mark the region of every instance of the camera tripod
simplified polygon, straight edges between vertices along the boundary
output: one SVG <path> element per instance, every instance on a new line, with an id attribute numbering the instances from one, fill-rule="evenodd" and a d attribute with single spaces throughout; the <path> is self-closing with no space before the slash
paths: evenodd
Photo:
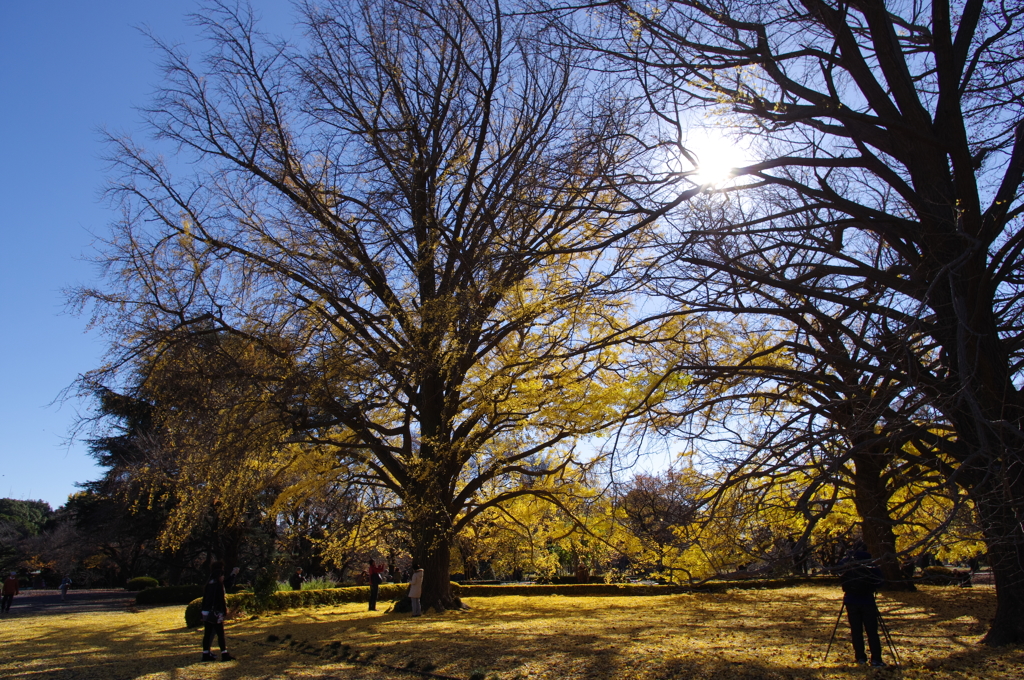
<path id="1" fill-rule="evenodd" d="M 890 652 L 895 662 L 896 667 L 901 665 L 899 656 L 888 627 L 883 617 L 876 607 L 877 622 L 886 640 Z M 823 662 L 826 662 L 836 635 L 845 607 L 845 602 L 843 602 L 830 639 Z"/>

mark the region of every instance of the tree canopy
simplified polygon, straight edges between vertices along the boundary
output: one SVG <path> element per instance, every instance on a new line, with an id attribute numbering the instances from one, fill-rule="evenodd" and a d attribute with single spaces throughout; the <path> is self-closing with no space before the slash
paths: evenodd
<path id="1" fill-rule="evenodd" d="M 545 18 L 512 13 L 495 3 L 365 2 L 300 5 L 307 33 L 302 49 L 279 44 L 259 33 L 250 15 L 219 3 L 198 18 L 212 45 L 200 70 L 176 49 L 166 48 L 166 80 L 147 116 L 152 133 L 194 159 L 195 177 L 177 180 L 170 166 L 129 139 L 112 139 L 120 175 L 111 188 L 126 214 L 105 252 L 110 287 L 82 293 L 114 340 L 111 364 L 91 378 L 151 386 L 171 367 L 192 370 L 179 348 L 211 334 L 239 338 L 216 349 L 254 388 L 221 393 L 212 413 L 271 413 L 280 427 L 259 448 L 296 456 L 327 451 L 319 477 L 327 483 L 342 477 L 388 490 L 400 499 L 421 564 L 429 565 L 425 604 L 448 603 L 448 559 L 453 533 L 484 509 L 519 496 L 552 494 L 560 478 L 589 461 L 575 455 L 575 440 L 627 420 L 644 398 L 645 386 L 626 379 L 622 371 L 636 361 L 631 345 L 651 339 L 658 329 L 637 321 L 617 274 L 632 251 L 609 248 L 598 254 L 568 256 L 612 239 L 625 225 L 614 217 L 626 165 L 641 153 L 631 112 L 615 106 L 616 89 L 598 76 L 582 76 L 584 52 L 553 40 Z M 203 446 L 202 438 L 225 427 L 201 428 L 173 430 L 195 471 L 220 447 Z M 489 485 L 504 478 L 537 480 L 531 485 Z M 240 352 L 259 355 L 258 366 L 239 358 Z M 242 474 L 243 462 L 233 459 L 231 475 Z"/>

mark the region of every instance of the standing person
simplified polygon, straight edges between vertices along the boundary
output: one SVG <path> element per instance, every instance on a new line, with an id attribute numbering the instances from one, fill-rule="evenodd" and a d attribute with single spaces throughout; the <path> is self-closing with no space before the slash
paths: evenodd
<path id="1" fill-rule="evenodd" d="M 584 584 L 589 582 L 589 571 L 584 563 L 580 562 L 575 572 L 575 577 L 578 583 Z"/>
<path id="2" fill-rule="evenodd" d="M 870 655 L 870 665 L 874 667 L 886 667 L 881 658 L 881 645 L 878 633 L 878 612 L 875 600 L 875 592 L 885 581 L 880 569 L 871 563 L 872 556 L 863 549 L 855 551 L 839 563 L 840 582 L 844 591 L 844 601 L 851 631 L 856 663 L 861 664 L 869 663 L 864 646 L 864 634 L 866 630 Z"/>
<path id="3" fill-rule="evenodd" d="M 66 595 L 69 588 L 72 582 L 69 576 L 65 576 L 61 582 L 59 588 L 61 595 L 62 601 L 66 600 Z"/>
<path id="4" fill-rule="evenodd" d="M 227 651 L 224 627 L 224 621 L 227 613 L 226 598 L 224 586 L 224 568 L 222 563 L 214 562 L 211 566 L 211 576 L 205 587 L 202 603 L 202 615 L 204 623 L 203 650 L 202 661 L 207 662 L 216 661 L 216 657 L 211 653 L 210 648 L 214 635 L 216 634 L 221 653 L 220 661 L 230 661 L 234 659 Z"/>
<path id="5" fill-rule="evenodd" d="M 372 558 L 369 562 L 368 570 L 370 579 L 369 611 L 376 611 L 376 605 L 378 594 L 379 586 L 383 581 L 382 575 L 387 566 L 382 562 L 378 564 Z"/>
<path id="6" fill-rule="evenodd" d="M 9 612 L 11 605 L 14 596 L 20 593 L 18 580 L 16 571 L 11 571 L 9 575 L 5 580 L 2 589 L 2 596 L 0 596 L 0 612 Z"/>
<path id="7" fill-rule="evenodd" d="M 302 589 L 302 585 L 306 580 L 301 567 L 298 567 L 290 578 L 289 583 L 293 591 L 299 591 Z"/>
<path id="8" fill-rule="evenodd" d="M 413 562 L 412 567 L 413 570 L 410 578 L 408 594 L 411 602 L 412 612 L 412 616 L 417 617 L 421 615 L 421 607 L 420 600 L 422 592 L 423 578 L 424 574 L 423 569 L 419 567 L 418 563 Z"/>
<path id="9" fill-rule="evenodd" d="M 235 566 L 225 578 L 224 582 L 225 592 L 234 593 L 238 576 L 240 572 L 240 567 Z"/>

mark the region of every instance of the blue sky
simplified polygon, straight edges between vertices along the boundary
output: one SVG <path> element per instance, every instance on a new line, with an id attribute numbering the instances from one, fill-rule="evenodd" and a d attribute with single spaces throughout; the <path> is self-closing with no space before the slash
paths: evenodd
<path id="1" fill-rule="evenodd" d="M 142 130 L 134 107 L 145 105 L 159 81 L 158 55 L 139 28 L 145 25 L 167 42 L 184 44 L 195 55 L 202 47 L 186 16 L 200 7 L 196 0 L 121 0 L 34 2 L 0 1 L 0 292 L 0 497 L 47 501 L 56 509 L 76 490 L 75 483 L 97 478 L 102 471 L 93 464 L 83 443 L 66 441 L 79 413 L 88 410 L 88 403 L 57 398 L 81 374 L 101 364 L 105 342 L 97 332 L 86 332 L 87 319 L 66 313 L 64 289 L 80 285 L 97 285 L 98 270 L 89 261 L 95 236 L 104 236 L 117 213 L 100 199 L 106 173 L 100 128 L 119 132 Z M 252 0 L 264 30 L 277 35 L 293 33 L 292 6 L 285 0 Z"/>
<path id="2" fill-rule="evenodd" d="M 199 6 L 193 0 L 121 0 L 34 2 L 0 1 L 0 303 L 0 497 L 44 500 L 56 508 L 76 489 L 74 483 L 96 478 L 100 473 L 81 442 L 66 444 L 77 414 L 89 405 L 75 400 L 53 403 L 78 375 L 99 365 L 105 345 L 97 332 L 86 333 L 87 319 L 65 313 L 64 288 L 97 282 L 98 271 L 87 259 L 93 251 L 94 234 L 102 236 L 116 214 L 99 197 L 106 172 L 99 130 L 139 131 L 139 115 L 132 107 L 144 105 L 159 80 L 158 55 L 137 27 L 146 26 L 168 41 L 199 47 L 185 16 Z M 292 9 L 286 1 L 261 0 L 253 3 L 271 33 L 289 32 Z"/>

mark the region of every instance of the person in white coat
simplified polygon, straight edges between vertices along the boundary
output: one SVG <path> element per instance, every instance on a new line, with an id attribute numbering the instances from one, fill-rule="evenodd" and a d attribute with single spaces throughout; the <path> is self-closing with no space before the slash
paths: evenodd
<path id="1" fill-rule="evenodd" d="M 412 566 L 413 572 L 410 578 L 408 594 L 411 601 L 412 616 L 417 617 L 421 615 L 421 609 L 420 600 L 422 591 L 424 571 L 415 561 Z"/>

